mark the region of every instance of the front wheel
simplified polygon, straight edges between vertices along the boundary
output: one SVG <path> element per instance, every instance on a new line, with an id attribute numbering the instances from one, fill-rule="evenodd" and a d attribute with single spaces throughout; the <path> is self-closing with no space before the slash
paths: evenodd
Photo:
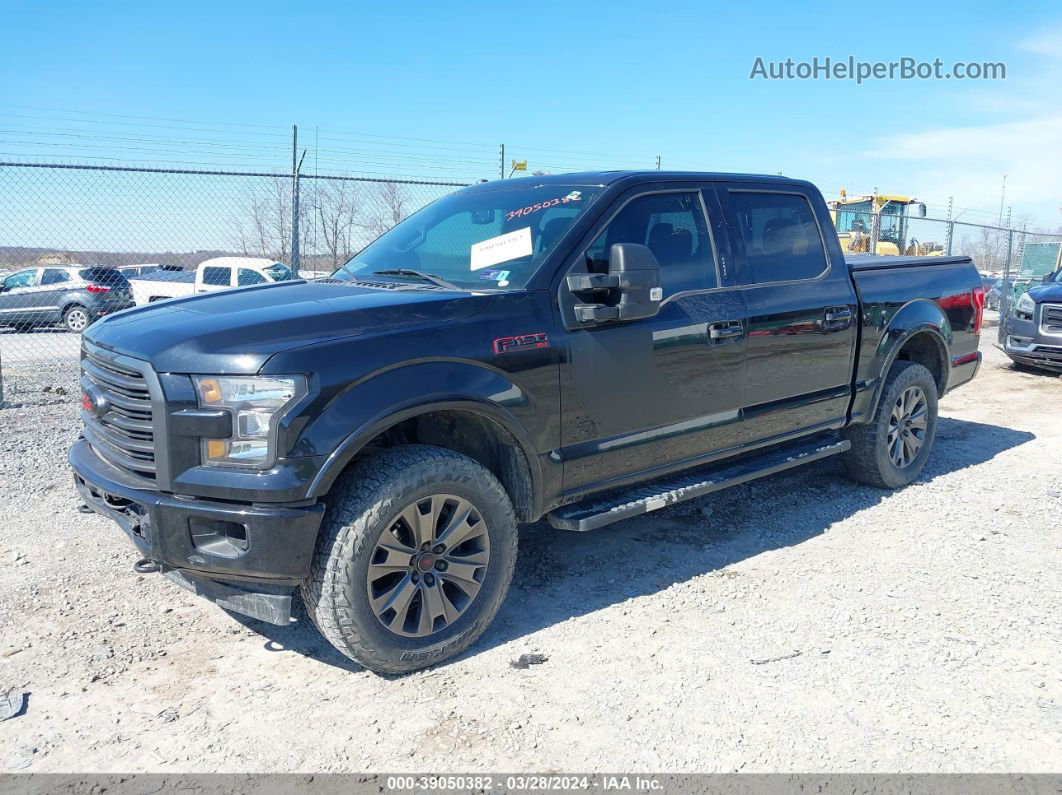
<path id="1" fill-rule="evenodd" d="M 910 361 L 897 361 L 890 368 L 875 415 L 869 423 L 850 427 L 845 434 L 853 446 L 843 457 L 849 476 L 860 482 L 881 488 L 895 489 L 913 482 L 922 470 L 933 445 L 937 420 L 938 401 L 936 384 L 927 367 Z"/>
<path id="2" fill-rule="evenodd" d="M 382 673 L 404 673 L 426 667 L 461 652 L 484 632 L 505 598 L 515 565 L 517 536 L 513 507 L 503 487 L 488 470 L 467 456 L 445 449 L 421 445 L 409 445 L 386 450 L 361 462 L 335 484 L 315 552 L 311 574 L 301 591 L 309 615 L 322 634 L 342 653 L 367 668 Z"/>

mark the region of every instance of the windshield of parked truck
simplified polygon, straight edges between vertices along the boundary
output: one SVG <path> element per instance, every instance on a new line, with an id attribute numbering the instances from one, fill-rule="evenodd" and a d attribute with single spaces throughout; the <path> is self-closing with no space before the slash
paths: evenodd
<path id="1" fill-rule="evenodd" d="M 343 280 L 386 280 L 417 282 L 423 280 L 412 274 L 381 274 L 380 271 L 416 271 L 438 277 L 463 289 L 513 289 L 523 287 L 573 223 L 601 192 L 601 188 L 570 185 L 532 185 L 525 187 L 499 186 L 498 190 L 481 190 L 451 194 L 429 205 L 382 235 L 332 274 L 332 278 Z"/>

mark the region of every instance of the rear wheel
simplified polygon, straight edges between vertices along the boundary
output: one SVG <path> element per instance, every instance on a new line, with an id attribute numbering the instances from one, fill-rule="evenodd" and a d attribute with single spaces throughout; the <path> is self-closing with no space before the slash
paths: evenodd
<path id="1" fill-rule="evenodd" d="M 881 488 L 895 489 L 913 482 L 922 470 L 933 445 L 937 420 L 937 389 L 932 374 L 922 365 L 908 361 L 897 361 L 890 368 L 874 418 L 868 423 L 851 427 L 845 432 L 853 447 L 843 456 L 848 474 L 857 481 Z"/>
<path id="2" fill-rule="evenodd" d="M 68 330 L 75 333 L 82 333 L 89 324 L 91 320 L 89 313 L 85 308 L 78 305 L 75 305 L 68 308 L 63 315 L 63 320 L 64 324 Z"/>
<path id="3" fill-rule="evenodd" d="M 420 444 L 388 449 L 363 461 L 336 483 L 316 549 L 310 577 L 302 591 L 308 614 L 325 637 L 342 653 L 366 667 L 381 673 L 404 673 L 431 665 L 462 651 L 483 633 L 507 594 L 516 558 L 516 523 L 510 499 L 496 478 L 476 461 L 452 451 Z"/>

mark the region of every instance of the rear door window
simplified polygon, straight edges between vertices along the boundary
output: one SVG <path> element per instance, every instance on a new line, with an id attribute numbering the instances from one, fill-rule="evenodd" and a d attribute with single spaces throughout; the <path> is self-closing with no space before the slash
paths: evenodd
<path id="1" fill-rule="evenodd" d="M 828 266 L 821 235 L 810 204 L 804 195 L 787 193 L 731 191 L 729 195 L 749 266 L 745 281 L 752 284 L 812 279 L 822 274 Z"/>
<path id="2" fill-rule="evenodd" d="M 69 274 L 65 271 L 57 269 L 45 269 L 43 275 L 41 283 L 43 285 L 52 285 L 70 281 Z"/>
<path id="3" fill-rule="evenodd" d="M 221 267 L 211 266 L 203 269 L 203 275 L 202 280 L 205 285 L 230 287 L 232 278 L 231 269 L 227 267 Z"/>

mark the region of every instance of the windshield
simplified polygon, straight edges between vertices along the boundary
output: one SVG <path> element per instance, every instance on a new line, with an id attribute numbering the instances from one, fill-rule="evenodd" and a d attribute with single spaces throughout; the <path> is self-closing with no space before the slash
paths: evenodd
<path id="1" fill-rule="evenodd" d="M 481 289 L 513 289 L 523 287 L 579 215 L 590 205 L 602 189 L 582 186 L 549 185 L 452 194 L 429 205 L 381 236 L 332 274 L 332 278 L 343 280 L 374 279 L 373 274 L 404 269 L 433 275 L 462 288 Z M 411 274 L 389 274 L 387 279 L 417 282 L 419 278 Z"/>

